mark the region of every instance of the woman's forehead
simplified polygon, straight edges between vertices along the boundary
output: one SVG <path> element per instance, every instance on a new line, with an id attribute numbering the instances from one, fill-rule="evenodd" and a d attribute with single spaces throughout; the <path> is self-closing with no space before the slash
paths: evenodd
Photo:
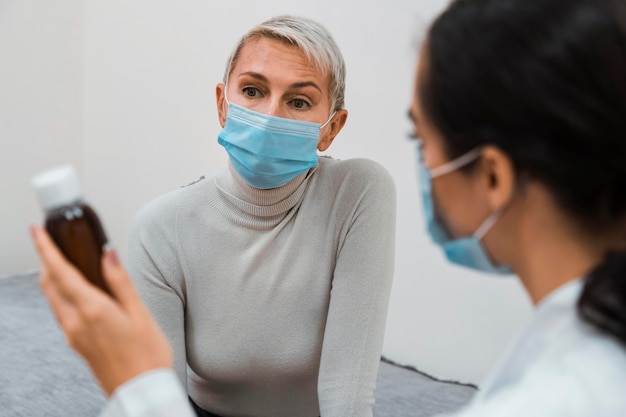
<path id="1" fill-rule="evenodd" d="M 293 66 L 303 69 L 307 69 L 311 72 L 318 72 L 313 64 L 300 48 L 278 39 L 258 36 L 247 41 L 242 47 L 236 64 L 232 71 L 240 70 L 242 69 L 237 67 L 259 66 L 261 65 L 266 66 L 280 67 L 288 63 L 289 67 L 283 67 L 283 72 L 288 70 Z"/>

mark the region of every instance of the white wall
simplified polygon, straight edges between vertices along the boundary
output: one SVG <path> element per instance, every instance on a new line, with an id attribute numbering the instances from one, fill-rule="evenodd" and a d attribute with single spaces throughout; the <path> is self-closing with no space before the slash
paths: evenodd
<path id="1" fill-rule="evenodd" d="M 81 169 L 82 89 L 82 2 L 78 0 L 51 2 L 31 0 L 0 0 L 0 230 L 0 276 L 36 268 L 38 263 L 28 234 L 28 224 L 41 221 L 42 216 L 30 184 L 31 177 L 40 170 L 64 162 L 71 162 Z"/>
<path id="2" fill-rule="evenodd" d="M 410 101 L 416 52 L 415 42 L 435 13 L 444 6 L 443 0 L 398 0 L 391 2 L 361 1 L 358 8 L 351 2 L 324 0 L 304 3 L 282 0 L 210 2 L 203 0 L 168 1 L 154 0 L 77 2 L 65 0 L 55 2 L 55 12 L 44 2 L 38 2 L 31 13 L 46 16 L 45 24 L 63 35 L 74 47 L 61 50 L 61 35 L 42 37 L 25 58 L 22 45 L 2 46 L 12 52 L 15 77 L 25 84 L 36 78 L 40 90 L 52 90 L 62 84 L 71 90 L 46 107 L 31 105 L 13 111 L 12 119 L 23 120 L 18 125 L 0 126 L 1 138 L 21 135 L 20 145 L 5 162 L 9 172 L 22 172 L 23 183 L 7 183 L 9 201 L 19 201 L 4 219 L 11 229 L 2 224 L 1 272 L 36 266 L 24 232 L 36 209 L 25 182 L 31 173 L 65 157 L 81 166 L 86 195 L 100 213 L 110 236 L 125 259 L 128 228 L 136 211 L 150 199 L 203 175 L 210 175 L 226 165 L 226 154 L 216 141 L 219 129 L 214 102 L 214 86 L 221 78 L 227 56 L 240 35 L 255 24 L 276 14 L 289 13 L 310 16 L 328 26 L 344 53 L 348 67 L 347 106 L 350 112 L 348 124 L 327 153 L 343 159 L 358 156 L 373 158 L 388 168 L 396 181 L 398 192 L 398 227 L 396 272 L 383 354 L 396 361 L 412 365 L 440 377 L 478 383 L 530 312 L 527 300 L 516 281 L 494 279 L 449 266 L 423 232 L 412 145 L 406 138 L 410 126 L 405 115 Z M 0 33 L 32 40 L 40 26 L 33 23 L 23 0 L 6 1 L 0 4 L 0 23 L 10 19 L 10 29 L 0 24 Z M 51 54 L 60 71 L 44 79 L 32 60 L 49 61 Z M 41 148 L 41 136 L 52 138 L 48 141 L 70 151 L 38 153 L 38 159 L 32 160 L 33 149 Z M 22 90 L 12 89 L 10 99 L 0 97 L 2 108 L 12 108 L 12 101 L 24 98 Z M 21 264 L 5 268 L 17 253 L 28 253 Z M 24 246 L 5 255 L 4 247 L 21 240 Z M 53 120 L 67 128 L 60 133 L 44 122 Z M 40 130 L 21 131 L 23 125 L 40 124 Z M 39 93 L 30 92 L 29 101 L 39 101 Z M 3 77 L 0 86 L 15 84 Z M 8 14 L 16 8 L 21 14 Z"/>

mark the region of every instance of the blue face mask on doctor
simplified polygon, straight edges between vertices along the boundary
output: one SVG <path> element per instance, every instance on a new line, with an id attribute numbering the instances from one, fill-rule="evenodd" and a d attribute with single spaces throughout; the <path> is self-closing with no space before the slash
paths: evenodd
<path id="1" fill-rule="evenodd" d="M 448 174 L 465 166 L 480 157 L 482 150 L 477 148 L 452 161 L 431 170 L 425 167 L 419 143 L 417 149 L 419 176 L 424 214 L 428 232 L 432 240 L 443 249 L 446 257 L 450 262 L 479 271 L 497 274 L 512 274 L 513 272 L 510 267 L 502 265 L 495 265 L 486 252 L 482 244 L 481 240 L 499 218 L 502 212 L 501 210 L 497 211 L 489 216 L 481 225 L 473 235 L 467 237 L 453 238 L 448 234 L 437 218 L 432 193 L 432 179 Z"/>
<path id="2" fill-rule="evenodd" d="M 224 128 L 218 136 L 218 143 L 224 146 L 237 173 L 251 186 L 260 189 L 268 189 L 282 186 L 318 164 L 317 148 L 320 130 L 330 122 L 335 113 L 323 124 L 277 117 L 253 111 L 233 103 L 229 103 L 227 99 L 228 111 Z"/>

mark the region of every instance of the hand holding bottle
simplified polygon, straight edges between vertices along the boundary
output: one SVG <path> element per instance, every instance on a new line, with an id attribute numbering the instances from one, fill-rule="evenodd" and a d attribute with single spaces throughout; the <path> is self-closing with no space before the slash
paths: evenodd
<path id="1" fill-rule="evenodd" d="M 102 258 L 102 269 L 105 281 L 113 297 L 108 295 L 85 278 L 73 264 L 69 263 L 53 242 L 47 232 L 39 226 L 31 226 L 31 234 L 42 261 L 40 281 L 41 287 L 63 331 L 70 346 L 86 360 L 107 396 L 111 396 L 116 388 L 138 375 L 151 370 L 172 367 L 172 353 L 166 338 L 139 297 L 126 271 L 120 263 L 114 250 L 107 250 Z"/>

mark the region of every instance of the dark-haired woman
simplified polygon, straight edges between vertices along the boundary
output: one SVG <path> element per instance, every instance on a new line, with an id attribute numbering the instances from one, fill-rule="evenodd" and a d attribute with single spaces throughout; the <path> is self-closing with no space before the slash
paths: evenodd
<path id="1" fill-rule="evenodd" d="M 410 112 L 419 141 L 422 193 L 429 232 L 452 262 L 496 274 L 517 273 L 537 308 L 524 334 L 483 386 L 472 404 L 457 417 L 626 417 L 626 2 L 622 0 L 457 0 L 432 25 L 420 55 L 414 101 Z M 46 292 L 73 346 L 86 357 L 98 378 L 114 387 L 124 383 L 116 394 L 142 411 L 131 415 L 192 416 L 176 380 L 159 371 L 146 371 L 169 365 L 165 340 L 136 296 L 122 267 L 109 255 L 104 266 L 123 308 L 93 289 L 63 262 L 43 231 L 34 228 L 35 241 L 44 261 Z M 92 342 L 126 334 L 126 345 L 97 344 Z M 81 314 L 98 302 L 110 314 L 93 316 Z M 150 398 L 137 394 L 147 387 L 158 394 Z"/>
<path id="2" fill-rule="evenodd" d="M 495 274 L 517 274 L 537 309 L 520 339 L 483 386 L 474 401 L 460 416 L 595 416 L 626 416 L 626 2 L 622 0 L 457 0 L 433 24 L 421 52 L 416 79 L 416 93 L 410 112 L 419 142 L 418 149 L 423 202 L 429 232 L 451 262 Z"/>

